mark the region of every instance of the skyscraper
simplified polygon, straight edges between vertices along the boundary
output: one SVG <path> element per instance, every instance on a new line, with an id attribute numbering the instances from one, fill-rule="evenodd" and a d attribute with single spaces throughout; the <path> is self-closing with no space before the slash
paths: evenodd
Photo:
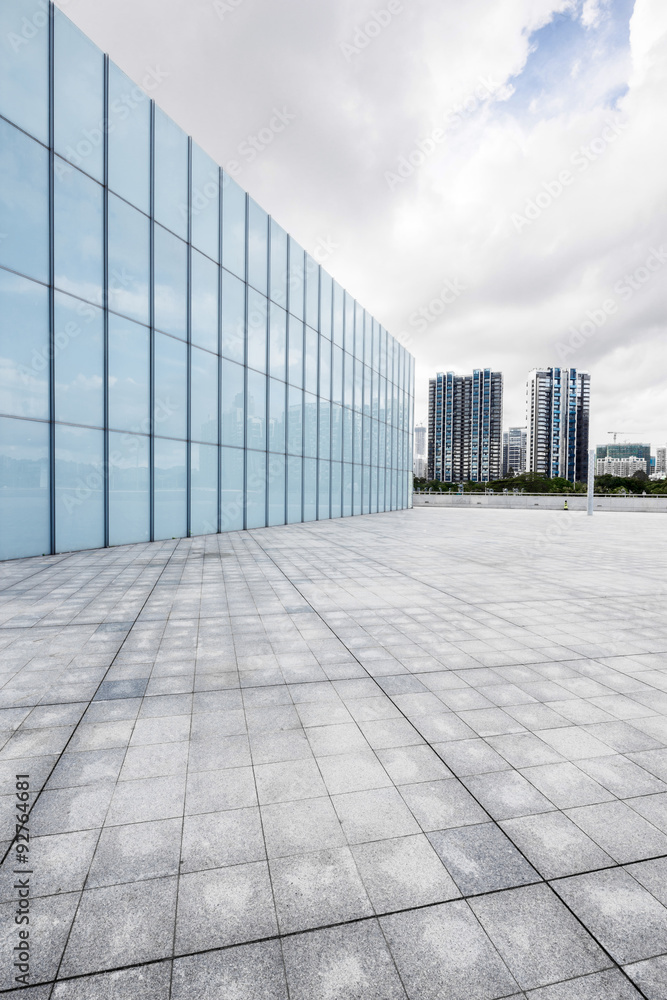
<path id="1" fill-rule="evenodd" d="M 573 369 L 555 367 L 533 370 L 529 375 L 527 386 L 527 416 L 528 428 L 527 471 L 541 474 L 549 478 L 562 477 L 572 482 L 585 480 L 587 476 L 590 397 L 590 374 Z"/>
<path id="2" fill-rule="evenodd" d="M 479 369 L 467 376 L 457 376 L 451 372 L 438 374 L 429 381 L 428 473 L 428 478 L 446 482 L 487 482 L 500 477 L 502 456 L 502 373 Z"/>
<path id="3" fill-rule="evenodd" d="M 526 448 L 527 436 L 525 428 L 517 427 L 511 427 L 508 432 L 503 433 L 503 467 L 502 472 L 503 476 L 509 475 L 510 469 L 515 476 L 526 471 Z"/>

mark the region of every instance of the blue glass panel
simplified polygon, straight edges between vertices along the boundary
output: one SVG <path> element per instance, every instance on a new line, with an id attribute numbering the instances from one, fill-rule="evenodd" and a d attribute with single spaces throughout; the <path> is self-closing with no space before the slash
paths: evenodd
<path id="1" fill-rule="evenodd" d="M 285 453 L 286 445 L 286 423 L 285 419 L 286 389 L 285 383 L 274 379 L 269 379 L 269 417 L 268 421 L 269 451 Z"/>
<path id="2" fill-rule="evenodd" d="M 155 272 L 154 283 L 154 304 L 155 326 L 166 333 L 185 339 L 187 334 L 187 245 L 156 224 L 155 228 L 154 265 Z"/>
<path id="3" fill-rule="evenodd" d="M 41 422 L 0 417 L 0 560 L 50 553 L 49 424 Z"/>
<path id="4" fill-rule="evenodd" d="M 220 173 L 218 165 L 196 144 L 192 143 L 192 244 L 214 261 L 219 262 L 220 189 Z"/>
<path id="5" fill-rule="evenodd" d="M 378 475 L 378 512 L 384 512 L 386 508 L 385 505 L 385 482 L 386 476 L 384 468 L 380 468 Z"/>
<path id="6" fill-rule="evenodd" d="M 320 458 L 328 460 L 330 458 L 331 446 L 331 403 L 320 399 L 319 404 L 319 448 L 318 453 Z"/>
<path id="7" fill-rule="evenodd" d="M 305 388 L 307 391 L 317 393 L 318 389 L 318 370 L 319 366 L 318 351 L 319 336 L 316 332 L 308 327 L 306 327 L 305 334 Z M 322 342 L 326 349 L 328 343 L 326 340 Z"/>
<path id="8" fill-rule="evenodd" d="M 187 357 L 187 348 L 184 343 L 156 332 L 155 337 L 155 407 L 154 411 L 155 431 L 161 435 L 180 438 L 186 438 L 186 427 L 187 399 L 186 395 Z"/>
<path id="9" fill-rule="evenodd" d="M 341 510 L 342 516 L 350 516 L 352 513 L 352 465 L 349 463 L 343 463 L 342 469 L 343 473 L 342 478 L 342 505 Z"/>
<path id="10" fill-rule="evenodd" d="M 371 439 L 372 464 L 376 466 L 379 464 L 378 443 L 379 441 L 378 424 L 376 420 L 372 420 L 372 428 L 371 432 L 372 440 Z"/>
<path id="11" fill-rule="evenodd" d="M 271 376 L 279 379 L 286 380 L 286 370 L 287 314 L 283 308 L 271 302 L 270 309 L 270 321 L 269 368 Z"/>
<path id="12" fill-rule="evenodd" d="M 303 369 L 304 365 L 303 358 L 304 328 L 303 322 L 290 314 L 289 319 L 288 352 L 288 378 L 290 383 L 295 386 L 303 387 Z"/>
<path id="13" fill-rule="evenodd" d="M 341 499 L 342 477 L 342 466 L 340 462 L 331 462 L 331 517 L 341 517 Z"/>
<path id="14" fill-rule="evenodd" d="M 372 366 L 372 319 L 369 314 L 358 306 L 356 322 L 357 326 L 357 345 L 359 342 L 359 337 L 363 338 L 363 357 L 364 363 L 368 366 Z"/>
<path id="15" fill-rule="evenodd" d="M 150 102 L 148 96 L 114 64 L 109 63 L 109 105 L 108 150 L 109 188 L 146 213 L 150 212 Z"/>
<path id="16" fill-rule="evenodd" d="M 242 281 L 223 270 L 222 279 L 222 352 L 225 357 L 243 363 L 245 358 L 245 301 L 246 287 Z"/>
<path id="17" fill-rule="evenodd" d="M 192 346 L 191 353 L 191 438 L 195 441 L 217 444 L 218 436 L 218 357 Z"/>
<path id="18" fill-rule="evenodd" d="M 372 365 L 375 371 L 380 372 L 380 327 L 377 321 L 373 320 L 372 339 Z"/>
<path id="19" fill-rule="evenodd" d="M 331 357 L 332 345 L 330 341 L 320 337 L 319 350 L 319 366 L 320 370 L 319 383 L 319 394 L 324 398 L 331 399 Z"/>
<path id="20" fill-rule="evenodd" d="M 156 438 L 154 444 L 154 535 L 156 540 L 183 537 L 186 533 L 186 443 Z"/>
<path id="21" fill-rule="evenodd" d="M 304 455 L 311 457 L 317 457 L 318 431 L 318 400 L 316 396 L 309 393 L 304 393 Z"/>
<path id="22" fill-rule="evenodd" d="M 302 458 L 288 457 L 287 462 L 287 519 L 288 523 L 300 523 L 302 519 Z"/>
<path id="23" fill-rule="evenodd" d="M 245 370 L 242 366 L 223 358 L 222 367 L 222 444 L 244 447 L 244 425 Z"/>
<path id="24" fill-rule="evenodd" d="M 154 205 L 155 219 L 183 239 L 187 239 L 188 225 L 188 137 L 160 108 L 155 108 L 155 164 Z"/>
<path id="25" fill-rule="evenodd" d="M 360 414 L 353 414 L 354 436 L 354 444 L 353 461 L 359 464 L 362 460 L 362 439 L 363 419 Z"/>
<path id="26" fill-rule="evenodd" d="M 0 269 L 0 409 L 9 415 L 49 419 L 49 313 L 48 290 L 43 286 Z"/>
<path id="27" fill-rule="evenodd" d="M 48 234 L 49 208 L 48 153 L 44 148 L 12 126 L 0 119 L 0 231 L 3 235 L 0 245 L 0 264 L 42 281 L 49 281 L 49 239 Z"/>
<path id="28" fill-rule="evenodd" d="M 306 322 L 313 330 L 317 330 L 319 321 L 319 265 L 306 253 L 306 312 L 305 316 Z"/>
<path id="29" fill-rule="evenodd" d="M 228 176 L 224 174 L 223 179 L 222 204 L 223 245 L 223 264 L 225 268 L 245 280 L 246 238 L 246 193 Z"/>
<path id="30" fill-rule="evenodd" d="M 323 269 L 321 269 L 320 276 L 320 330 L 323 336 L 331 339 L 332 331 L 332 305 L 333 281 L 330 275 Z"/>
<path id="31" fill-rule="evenodd" d="M 349 293 L 345 291 L 344 296 L 344 309 L 345 313 L 344 332 L 344 349 L 351 354 L 355 354 L 355 331 L 354 327 L 355 307 L 355 301 Z"/>
<path id="32" fill-rule="evenodd" d="M 191 334 L 192 342 L 215 353 L 218 353 L 218 315 L 219 267 L 193 248 L 191 256 Z"/>
<path id="33" fill-rule="evenodd" d="M 370 513 L 370 493 L 371 471 L 370 466 L 362 466 L 361 508 L 361 512 L 364 514 Z"/>
<path id="34" fill-rule="evenodd" d="M 318 474 L 319 478 L 318 493 L 318 519 L 326 519 L 330 517 L 330 462 L 321 460 L 318 464 Z"/>
<path id="35" fill-rule="evenodd" d="M 304 312 L 304 250 L 289 236 L 289 312 L 299 319 L 303 320 Z"/>
<path id="36" fill-rule="evenodd" d="M 373 513 L 378 513 L 378 468 L 374 465 L 371 470 L 371 489 L 370 512 Z"/>
<path id="37" fill-rule="evenodd" d="M 372 397 L 371 410 L 373 418 L 377 420 L 379 413 L 379 377 L 377 373 L 371 369 L 372 375 Z"/>
<path id="38" fill-rule="evenodd" d="M 267 362 L 267 335 L 268 313 L 268 300 L 250 287 L 248 293 L 248 324 L 247 363 L 249 367 L 261 372 L 266 372 Z"/>
<path id="39" fill-rule="evenodd" d="M 54 12 L 55 45 L 54 54 L 54 137 L 55 151 L 71 163 L 101 182 L 103 178 L 103 151 L 105 126 L 104 103 L 104 66 L 103 53 L 69 20 L 56 8 Z"/>
<path id="40" fill-rule="evenodd" d="M 338 403 L 342 403 L 343 397 L 343 352 L 341 348 L 334 346 L 333 351 L 332 386 L 332 400 Z"/>
<path id="41" fill-rule="evenodd" d="M 353 408 L 354 398 L 354 360 L 351 355 L 343 352 L 343 364 L 344 368 L 343 375 L 343 404 L 347 407 Z M 339 350 L 338 348 L 334 348 L 334 355 Z"/>
<path id="42" fill-rule="evenodd" d="M 342 288 L 335 280 L 333 283 L 333 309 L 332 338 L 335 344 L 343 347 L 344 302 L 344 292 Z"/>
<path id="43" fill-rule="evenodd" d="M 270 454 L 268 468 L 268 525 L 281 525 L 285 523 L 285 491 L 286 461 L 283 455 Z"/>
<path id="44" fill-rule="evenodd" d="M 287 233 L 272 219 L 270 225 L 270 296 L 271 300 L 284 308 L 287 304 Z"/>
<path id="45" fill-rule="evenodd" d="M 102 305 L 103 259 L 103 191 L 100 185 L 79 171 L 56 158 L 54 184 L 55 212 L 54 225 L 55 285 L 62 290 L 96 304 Z"/>
<path id="46" fill-rule="evenodd" d="M 338 404 L 332 404 L 332 414 L 331 418 L 332 422 L 331 454 L 332 461 L 340 462 L 342 457 L 343 435 L 343 408 Z"/>
<path id="47" fill-rule="evenodd" d="M 303 489 L 304 500 L 303 517 L 304 522 L 317 519 L 317 459 L 305 458 L 303 466 L 303 476 L 304 480 Z"/>
<path id="48" fill-rule="evenodd" d="M 267 458 L 266 453 L 249 450 L 246 454 L 247 458 L 246 515 L 246 525 L 248 529 L 266 526 L 266 493 L 267 489 L 266 476 L 266 464 Z"/>
<path id="49" fill-rule="evenodd" d="M 191 533 L 195 535 L 216 533 L 218 520 L 218 446 L 193 443 L 191 449 Z"/>
<path id="50" fill-rule="evenodd" d="M 111 314 L 109 318 L 109 426 L 117 430 L 131 431 L 138 434 L 147 434 L 150 428 L 149 377 L 150 373 L 149 332 L 147 328 Z"/>
<path id="51" fill-rule="evenodd" d="M 104 545 L 104 431 L 84 428 L 55 425 L 55 495 L 56 551 L 60 552 L 100 547 Z"/>
<path id="52" fill-rule="evenodd" d="M 55 420 L 99 427 L 104 426 L 104 330 L 102 310 L 61 293 L 55 293 Z"/>
<path id="53" fill-rule="evenodd" d="M 353 514 L 357 515 L 362 512 L 361 503 L 362 470 L 362 466 L 355 464 L 353 467 Z"/>
<path id="54" fill-rule="evenodd" d="M 248 198 L 248 283 L 263 295 L 267 295 L 268 263 L 268 214 L 256 204 L 253 199 Z"/>
<path id="55" fill-rule="evenodd" d="M 266 376 L 248 369 L 247 376 L 247 447 L 262 450 L 266 449 Z"/>
<path id="56" fill-rule="evenodd" d="M 49 32 L 49 17 L 48 10 L 42 0 L 4 0 L 0 6 L 0 113 L 43 142 L 48 144 Z"/>
<path id="57" fill-rule="evenodd" d="M 222 451 L 222 479 L 221 502 L 221 531 L 242 529 L 244 520 L 244 450 L 224 447 Z"/>
<path id="58" fill-rule="evenodd" d="M 289 386 L 288 405 L 288 426 L 287 449 L 290 454 L 297 455 L 301 455 L 303 447 L 303 390 Z"/>
<path id="59" fill-rule="evenodd" d="M 149 256 L 150 224 L 147 217 L 113 194 L 109 194 L 109 232 L 108 299 L 109 309 L 123 314 L 144 324 L 149 324 Z"/>
<path id="60" fill-rule="evenodd" d="M 353 412 L 347 409 L 343 409 L 343 456 L 345 461 L 352 461 L 353 435 Z"/>
<path id="61" fill-rule="evenodd" d="M 146 541 L 149 539 L 149 439 L 144 436 L 111 432 L 109 436 L 109 544 L 115 545 Z"/>

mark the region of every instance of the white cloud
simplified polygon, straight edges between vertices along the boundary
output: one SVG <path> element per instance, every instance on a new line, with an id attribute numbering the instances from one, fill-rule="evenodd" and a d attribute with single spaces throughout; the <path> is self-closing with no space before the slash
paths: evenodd
<path id="1" fill-rule="evenodd" d="M 667 242 L 667 206 L 663 148 L 667 125 L 667 10 L 664 0 L 636 0 L 630 28 L 630 55 L 620 46 L 599 57 L 600 41 L 592 30 L 576 74 L 567 52 L 553 55 L 530 36 L 554 16 L 580 10 L 573 0 L 471 0 L 463 6 L 453 0 L 415 0 L 348 63 L 339 47 L 384 1 L 314 3 L 310 0 L 245 0 L 221 21 L 209 0 L 163 0 L 158 21 L 152 0 L 69 0 L 67 12 L 136 79 L 154 64 L 170 73 L 153 96 L 222 164 L 234 156 L 244 138 L 263 126 L 273 106 L 287 106 L 297 116 L 291 127 L 240 173 L 240 183 L 309 249 L 328 236 L 339 245 L 326 267 L 395 334 L 406 332 L 417 361 L 417 419 L 426 413 L 426 379 L 437 369 L 497 366 L 506 374 L 505 424 L 523 423 L 525 375 L 533 366 L 558 362 L 557 345 L 609 297 L 619 298 L 618 309 L 571 361 L 592 371 L 593 442 L 605 440 L 607 425 L 621 406 L 647 440 L 667 440 L 667 418 L 661 385 L 666 327 L 662 272 L 624 302 L 614 293 L 614 284 L 640 267 L 653 247 Z M 446 137 L 413 175 L 390 191 L 384 175 L 445 122 Z M 409 321 L 413 313 L 440 293 L 447 278 L 467 287 L 422 334 Z M 573 181 L 518 234 L 511 220 L 568 169 Z M 563 59 L 555 85 L 538 80 L 521 104 L 522 70 L 542 60 Z M 498 87 L 452 125 L 451 112 L 469 106 L 483 80 Z M 607 6 L 587 0 L 580 16 L 589 27 Z M 613 142 L 601 139 L 614 118 L 625 124 Z M 609 93 L 625 95 L 610 103 Z M 588 167 L 576 166 L 589 154 Z"/>

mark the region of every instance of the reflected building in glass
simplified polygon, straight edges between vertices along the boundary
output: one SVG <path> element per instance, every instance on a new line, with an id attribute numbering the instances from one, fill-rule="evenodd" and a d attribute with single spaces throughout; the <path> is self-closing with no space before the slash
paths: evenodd
<path id="1" fill-rule="evenodd" d="M 412 357 L 204 152 L 59 11 L 39 0 L 2 0 L 0 16 L 0 559 L 400 509 L 411 505 L 414 364 Z"/>

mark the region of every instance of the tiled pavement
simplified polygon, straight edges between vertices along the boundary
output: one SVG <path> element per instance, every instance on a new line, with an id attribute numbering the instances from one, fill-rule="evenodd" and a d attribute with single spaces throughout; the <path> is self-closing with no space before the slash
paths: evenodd
<path id="1" fill-rule="evenodd" d="M 656 1000 L 667 997 L 667 622 L 665 547 L 667 520 L 658 515 L 423 509 L 7 563 L 0 567 L 0 819 L 6 859 L 2 882 L 2 989 L 30 1000 L 401 1000 L 493 1000 L 502 996 L 535 1000 Z M 16 773 L 29 773 L 36 798 L 31 817 L 31 989 L 12 992 L 14 782 Z"/>

